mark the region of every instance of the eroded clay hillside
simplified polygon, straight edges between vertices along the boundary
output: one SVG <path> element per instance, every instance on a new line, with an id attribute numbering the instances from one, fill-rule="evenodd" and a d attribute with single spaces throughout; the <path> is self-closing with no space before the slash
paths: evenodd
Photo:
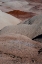
<path id="1" fill-rule="evenodd" d="M 42 1 L 41 0 L 0 0 L 0 10 L 4 11 L 4 12 L 10 13 L 11 15 L 15 15 L 15 17 L 19 18 L 19 19 L 23 20 L 34 16 L 34 15 L 41 14 L 42 13 L 42 3 L 41 3 Z M 17 11 L 17 13 L 15 14 L 15 11 Z M 17 14 L 19 12 L 19 14 Z M 22 14 L 22 17 L 21 14 Z M 14 13 L 13 12 L 14 12 Z M 12 14 L 13 13 L 13 14 Z M 17 17 L 18 16 L 18 17 Z"/>
<path id="2" fill-rule="evenodd" d="M 42 64 L 42 1 L 40 0 L 0 0 L 0 64 Z"/>

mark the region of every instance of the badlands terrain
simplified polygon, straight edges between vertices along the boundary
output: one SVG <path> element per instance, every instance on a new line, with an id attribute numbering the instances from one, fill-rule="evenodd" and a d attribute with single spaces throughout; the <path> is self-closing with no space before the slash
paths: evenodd
<path id="1" fill-rule="evenodd" d="M 42 0 L 0 0 L 0 64 L 42 64 Z"/>

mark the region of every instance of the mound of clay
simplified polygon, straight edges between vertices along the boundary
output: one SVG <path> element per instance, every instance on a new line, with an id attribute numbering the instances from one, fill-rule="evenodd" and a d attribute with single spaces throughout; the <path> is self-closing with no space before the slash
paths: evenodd
<path id="1" fill-rule="evenodd" d="M 11 25 L 16 25 L 22 21 L 8 14 L 3 12 L 0 10 L 0 29 L 1 29 L 6 26 Z"/>
<path id="2" fill-rule="evenodd" d="M 7 63 L 14 64 L 14 63 L 17 64 L 19 63 L 20 64 L 26 63 L 25 64 L 27 63 L 34 64 L 32 63 L 37 64 L 42 64 L 42 54 L 41 50 L 39 54 L 39 50 L 42 48 L 42 44 L 38 42 L 33 41 L 29 38 L 25 36 L 17 34 L 10 34 L 6 35 L 7 34 L 3 35 L 0 35 L 0 61 L 1 59 L 0 63 L 2 64 L 2 62 L 7 64 Z M 3 60 L 4 61 L 2 61 L 2 60 Z M 12 63 L 10 63 L 10 62 L 11 62 Z"/>
<path id="3" fill-rule="evenodd" d="M 42 42 L 42 13 L 41 15 L 37 15 L 29 19 L 25 20 L 26 21 L 19 23 L 22 24 L 26 24 L 30 25 L 37 24 L 38 26 L 35 30 L 37 29 L 38 31 L 37 32 L 37 33 L 41 31 L 41 34 L 39 34 L 32 39 L 40 42 Z M 40 26 L 41 30 L 38 30 L 39 28 Z M 34 30 L 33 28 L 32 31 Z M 35 31 L 34 33 L 36 34 Z"/>
<path id="4" fill-rule="evenodd" d="M 21 25 L 12 26 L 8 26 L 4 28 L 0 31 L 0 34 L 8 34 L 12 33 L 21 34 L 27 36 L 32 39 L 41 34 L 42 34 L 42 28 L 41 24 L 37 24 L 39 25 L 35 24 L 31 25 L 25 24 L 19 24 Z"/>
<path id="5" fill-rule="evenodd" d="M 32 35 L 34 31 L 35 32 L 35 27 L 36 27 L 36 25 L 20 24 L 20 25 L 16 25 L 16 26 L 8 26 L 3 28 L 2 30 L 0 31 L 0 34 L 10 34 L 10 33 L 22 34 L 22 35 L 28 36 L 28 37 L 33 38 L 34 37 L 34 35 Z M 33 29 L 33 30 L 32 29 Z M 32 30 L 32 31 L 31 31 Z"/>

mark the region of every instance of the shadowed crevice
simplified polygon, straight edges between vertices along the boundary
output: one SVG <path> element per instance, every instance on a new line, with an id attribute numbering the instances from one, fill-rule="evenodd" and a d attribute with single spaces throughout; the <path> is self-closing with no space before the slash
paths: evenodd
<path id="1" fill-rule="evenodd" d="M 37 41 L 42 43 L 42 34 L 39 35 L 32 39 L 33 40 Z"/>
<path id="2" fill-rule="evenodd" d="M 39 49 L 38 53 L 39 55 L 42 51 L 42 47 L 41 49 Z"/>

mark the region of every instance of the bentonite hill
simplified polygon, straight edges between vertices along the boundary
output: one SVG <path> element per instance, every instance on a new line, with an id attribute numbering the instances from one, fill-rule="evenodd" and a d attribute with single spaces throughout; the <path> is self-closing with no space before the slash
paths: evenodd
<path id="1" fill-rule="evenodd" d="M 42 0 L 0 0 L 0 64 L 42 64 Z"/>

